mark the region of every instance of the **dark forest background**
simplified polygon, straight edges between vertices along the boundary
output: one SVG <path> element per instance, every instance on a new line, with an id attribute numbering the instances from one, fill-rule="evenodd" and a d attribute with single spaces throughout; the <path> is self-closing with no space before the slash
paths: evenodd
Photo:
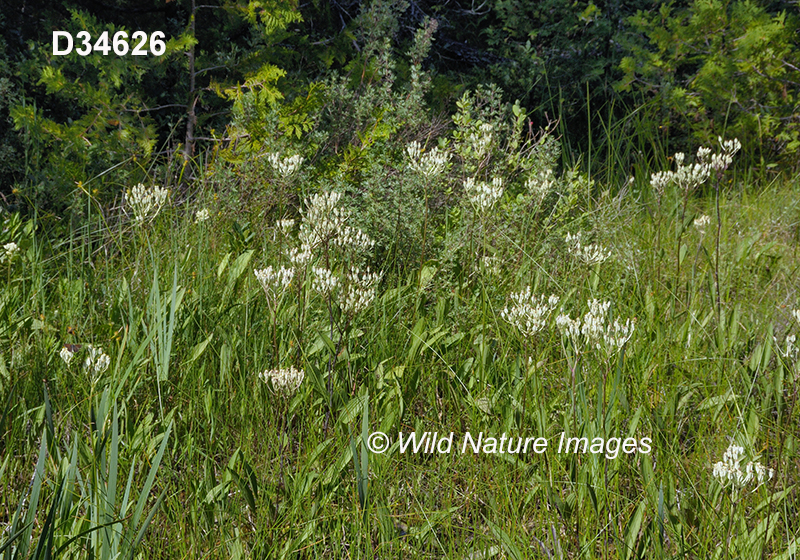
<path id="1" fill-rule="evenodd" d="M 462 94 L 478 87 L 494 87 L 502 103 L 517 102 L 527 109 L 529 134 L 548 126 L 561 136 L 570 165 L 580 158 L 590 173 L 627 177 L 639 163 L 722 136 L 739 136 L 745 147 L 742 165 L 757 165 L 762 170 L 796 165 L 799 142 L 798 2 L 705 0 L 661 3 L 644 0 L 594 2 L 559 0 L 528 1 L 506 0 L 418 2 L 186 0 L 100 1 L 2 0 L 0 52 L 0 189 L 7 205 L 62 210 L 70 206 L 78 182 L 91 181 L 95 194 L 106 203 L 149 174 L 159 181 L 187 184 L 208 157 L 242 158 L 241 145 L 284 137 L 331 169 L 342 165 L 348 146 L 364 147 L 366 135 L 389 113 L 398 114 L 402 96 L 421 94 L 416 109 L 393 124 L 384 142 L 430 136 L 447 122 Z M 89 30 L 94 40 L 104 31 L 163 31 L 168 39 L 166 55 L 159 57 L 52 55 L 52 32 Z M 170 180 L 166 165 L 179 160 L 191 163 Z"/>

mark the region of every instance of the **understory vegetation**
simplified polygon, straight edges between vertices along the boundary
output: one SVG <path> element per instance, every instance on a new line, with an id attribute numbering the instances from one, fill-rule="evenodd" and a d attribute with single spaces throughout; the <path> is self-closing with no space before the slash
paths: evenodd
<path id="1" fill-rule="evenodd" d="M 96 175 L 70 165 L 74 184 L 58 183 L 60 206 L 45 204 L 47 181 L 14 191 L 16 203 L 0 211 L 0 559 L 35 558 L 417 558 L 789 559 L 798 558 L 800 445 L 800 182 L 793 166 L 773 164 L 752 146 L 796 148 L 795 123 L 775 110 L 767 143 L 744 117 L 733 126 L 700 117 L 696 133 L 673 138 L 655 125 L 667 109 L 654 102 L 622 116 L 597 116 L 604 134 L 583 152 L 570 143 L 564 120 L 535 128 L 532 113 L 493 83 L 462 89 L 449 112 L 432 110 L 437 78 L 425 64 L 437 32 L 436 20 L 424 19 L 401 57 L 389 41 L 397 14 L 378 1 L 362 18 L 380 23 L 362 36 L 362 74 L 334 71 L 289 101 L 277 89 L 282 70 L 270 65 L 223 94 L 231 104 L 230 121 L 213 146 L 197 155 L 177 149 Z M 384 449 L 371 436 L 378 431 L 389 437 Z M 640 14 L 637 24 L 653 31 L 654 22 Z M 402 447 L 412 432 L 423 447 Z"/>

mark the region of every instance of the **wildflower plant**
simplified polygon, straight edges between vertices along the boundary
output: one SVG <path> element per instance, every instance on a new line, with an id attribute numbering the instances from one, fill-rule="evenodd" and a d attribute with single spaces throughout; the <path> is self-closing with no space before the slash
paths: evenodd
<path id="1" fill-rule="evenodd" d="M 169 194 L 169 189 L 158 186 L 146 187 L 141 182 L 124 195 L 125 204 L 130 207 L 133 214 L 133 220 L 138 225 L 150 222 L 159 214 L 162 208 L 167 202 Z"/>
<path id="2" fill-rule="evenodd" d="M 773 526 L 777 521 L 775 513 L 767 513 L 768 519 L 760 521 L 750 532 L 746 520 L 750 515 L 745 516 L 739 509 L 741 503 L 746 496 L 755 492 L 775 477 L 775 470 L 764 465 L 756 460 L 748 460 L 743 446 L 731 443 L 724 453 L 722 459 L 711 466 L 713 479 L 718 483 L 724 496 L 728 497 L 729 503 L 725 527 L 724 548 L 729 558 L 732 551 L 738 557 L 759 557 L 753 546 L 758 546 L 757 542 L 761 540 L 759 528 L 766 522 Z M 773 494 L 767 501 L 775 499 L 779 502 L 782 498 Z M 753 510 L 757 514 L 762 511 L 760 507 Z"/>
<path id="3" fill-rule="evenodd" d="M 524 291 L 509 294 L 512 304 L 503 309 L 500 316 L 527 337 L 531 337 L 546 327 L 550 315 L 556 308 L 560 300 L 559 296 L 553 295 L 548 296 L 533 294 L 529 286 Z"/>
<path id="4" fill-rule="evenodd" d="M 694 163 L 688 163 L 686 156 L 682 151 L 672 156 L 676 166 L 675 170 L 659 171 L 652 174 L 650 183 L 660 206 L 663 198 L 668 194 L 670 187 L 675 187 L 680 197 L 680 209 L 676 231 L 676 262 L 675 290 L 680 283 L 681 256 L 685 251 L 682 246 L 682 238 L 688 224 L 685 219 L 689 199 L 692 193 L 714 176 L 717 227 L 715 241 L 714 279 L 717 311 L 719 317 L 721 310 L 721 304 L 719 284 L 719 248 L 721 228 L 721 216 L 719 203 L 721 178 L 733 161 L 733 157 L 742 147 L 738 139 L 724 140 L 718 136 L 720 148 L 716 153 L 709 147 L 702 146 L 698 148 Z M 702 235 L 708 222 L 700 217 L 700 221 L 695 223 Z"/>
<path id="5" fill-rule="evenodd" d="M 724 488 L 730 485 L 734 488 L 741 489 L 753 484 L 758 487 L 774 477 L 774 469 L 766 467 L 757 461 L 748 461 L 742 470 L 742 463 L 745 458 L 744 448 L 732 443 L 725 452 L 721 461 L 714 463 L 712 474 Z"/>
<path id="6" fill-rule="evenodd" d="M 290 266 L 269 266 L 254 272 L 266 295 L 273 317 L 273 351 L 276 364 L 280 369 L 282 360 L 276 334 L 278 328 L 277 309 L 285 294 L 294 286 L 298 304 L 296 311 L 298 349 L 302 348 L 304 334 L 307 330 L 307 321 L 314 318 L 314 302 L 322 301 L 327 324 L 324 335 L 336 344 L 336 352 L 330 356 L 328 367 L 328 389 L 332 399 L 332 375 L 341 346 L 349 343 L 349 334 L 353 321 L 370 306 L 374 299 L 381 276 L 364 264 L 374 245 L 374 241 L 353 223 L 352 213 L 343 206 L 341 193 L 330 190 L 311 195 L 300 212 L 300 221 L 295 246 L 289 236 L 296 223 L 292 220 L 280 220 L 278 227 L 289 246 L 282 256 Z"/>
<path id="7" fill-rule="evenodd" d="M 601 245 L 595 243 L 585 244 L 582 241 L 582 232 L 574 234 L 568 233 L 566 237 L 567 248 L 569 253 L 585 263 L 591 265 L 604 263 L 611 255 L 611 251 Z"/>
<path id="8" fill-rule="evenodd" d="M 301 385 L 305 375 L 303 370 L 298 370 L 292 366 L 288 368 L 281 368 L 263 371 L 259 375 L 261 380 L 277 392 L 288 397 L 295 393 Z"/>
<path id="9" fill-rule="evenodd" d="M 440 150 L 436 145 L 428 152 L 422 152 L 419 142 L 415 140 L 411 142 L 407 145 L 406 150 L 409 160 L 409 168 L 414 172 L 424 177 L 427 182 L 443 174 L 447 169 L 450 158 L 450 153 L 446 150 Z"/>
<path id="10" fill-rule="evenodd" d="M 277 179 L 276 183 L 279 209 L 280 213 L 284 212 L 288 198 L 288 188 L 292 183 L 296 175 L 302 168 L 305 159 L 299 155 L 283 157 L 277 152 L 267 153 L 267 158 L 274 173 Z"/>
<path id="11" fill-rule="evenodd" d="M 274 171 L 284 179 L 288 178 L 298 171 L 301 167 L 304 160 L 303 156 L 297 155 L 283 158 L 277 153 L 269 153 L 267 157 Z"/>
<path id="12" fill-rule="evenodd" d="M 590 348 L 604 351 L 609 356 L 621 349 L 631 338 L 635 329 L 634 321 L 630 318 L 621 323 L 617 318 L 613 323 L 608 320 L 608 311 L 611 306 L 611 302 L 592 299 L 587 301 L 588 311 L 581 317 L 571 318 L 569 314 L 560 314 L 556 319 L 556 323 L 561 332 L 564 339 L 569 340 L 576 352 L 580 353 Z"/>
<path id="13" fill-rule="evenodd" d="M 440 150 L 435 145 L 430 151 L 423 153 L 419 142 L 415 140 L 409 143 L 405 149 L 409 160 L 409 169 L 423 179 L 423 211 L 421 259 L 424 260 L 427 247 L 427 233 L 429 217 L 429 205 L 433 190 L 439 177 L 447 170 L 451 154 L 446 150 Z"/>

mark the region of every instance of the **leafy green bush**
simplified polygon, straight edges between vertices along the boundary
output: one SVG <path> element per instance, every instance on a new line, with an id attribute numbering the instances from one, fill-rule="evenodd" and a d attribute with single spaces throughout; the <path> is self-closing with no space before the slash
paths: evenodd
<path id="1" fill-rule="evenodd" d="M 675 9 L 672 4 L 664 4 L 657 13 L 638 12 L 630 21 L 634 28 L 648 38 L 650 44 L 631 47 L 633 53 L 623 59 L 620 65 L 626 76 L 616 85 L 622 91 L 639 90 L 657 97 L 661 110 L 662 125 L 674 135 L 691 135 L 697 143 L 712 144 L 719 135 L 739 138 L 751 160 L 763 165 L 778 155 L 788 162 L 794 162 L 800 146 L 800 123 L 796 109 L 800 79 L 800 53 L 795 40 L 799 18 L 786 12 L 772 13 L 756 2 L 716 0 L 696 0 L 684 9 Z"/>

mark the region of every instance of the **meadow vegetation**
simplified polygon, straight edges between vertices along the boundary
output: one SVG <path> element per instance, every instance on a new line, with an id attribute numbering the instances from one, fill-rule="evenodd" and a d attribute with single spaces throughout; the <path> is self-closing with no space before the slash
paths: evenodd
<path id="1" fill-rule="evenodd" d="M 708 143 L 681 137 L 682 152 L 652 124 L 652 107 L 604 122 L 603 158 L 571 150 L 561 121 L 535 131 L 528 111 L 492 84 L 466 90 L 448 115 L 430 111 L 433 78 L 423 65 L 437 26 L 426 20 L 404 58 L 409 80 L 397 80 L 398 63 L 383 30 L 366 39 L 367 79 L 333 74 L 290 111 L 270 97 L 272 82 L 229 91 L 233 107 L 225 142 L 193 159 L 173 153 L 139 169 L 141 181 L 121 185 L 121 197 L 105 199 L 100 176 L 86 177 L 69 193 L 70 209 L 61 213 L 37 208 L 0 212 L 0 558 L 21 558 L 613 558 L 798 558 L 800 334 L 800 185 L 792 167 L 761 167 L 721 125 Z M 399 432 L 547 438 L 545 453 L 401 453 Z M 557 453 L 561 435 L 605 442 L 600 451 Z M 367 436 L 380 430 L 393 442 L 384 454 L 370 451 Z M 649 452 L 610 445 L 610 438 L 649 440 Z"/>

